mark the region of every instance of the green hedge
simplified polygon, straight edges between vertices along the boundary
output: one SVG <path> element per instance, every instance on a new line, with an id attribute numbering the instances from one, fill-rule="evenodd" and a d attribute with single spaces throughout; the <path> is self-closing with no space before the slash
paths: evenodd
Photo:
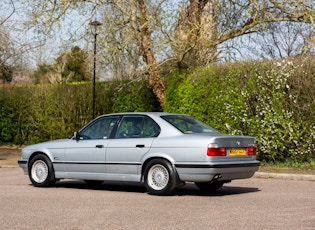
<path id="1" fill-rule="evenodd" d="M 260 160 L 269 161 L 307 161 L 315 156 L 315 58 L 297 58 L 290 60 L 282 60 L 242 62 L 212 65 L 206 68 L 200 68 L 185 72 L 175 72 L 164 78 L 167 88 L 165 98 L 165 111 L 189 114 L 205 122 L 224 133 L 255 136 L 258 141 L 258 156 Z M 92 85 L 87 83 L 77 84 L 39 85 L 22 87 L 0 88 L 0 143 L 29 144 L 59 138 L 68 137 L 92 119 Z M 141 111 L 161 111 L 159 104 L 145 80 L 133 81 L 117 81 L 113 80 L 96 84 L 96 115 L 114 112 Z"/>
<path id="2" fill-rule="evenodd" d="M 184 74 L 175 73 L 168 77 L 169 86 L 166 95 L 166 103 L 165 110 L 169 112 L 177 112 L 190 114 L 200 119 L 224 133 L 251 135 L 256 137 L 258 141 L 258 153 L 259 159 L 267 161 L 284 161 L 289 160 L 306 161 L 315 157 L 315 102 L 314 98 L 315 86 L 315 61 L 311 59 L 298 59 L 294 60 L 278 60 L 259 62 L 247 62 L 215 65 Z"/>
<path id="3" fill-rule="evenodd" d="M 92 84 L 81 84 L 71 84 L 39 85 L 22 87 L 0 88 L 0 144 L 10 143 L 17 144 L 29 144 L 53 139 L 69 137 L 76 131 L 92 119 Z M 96 116 L 112 112 L 137 111 L 157 111 L 160 109 L 153 93 L 146 85 L 146 81 L 132 82 L 111 81 L 96 84 Z"/>

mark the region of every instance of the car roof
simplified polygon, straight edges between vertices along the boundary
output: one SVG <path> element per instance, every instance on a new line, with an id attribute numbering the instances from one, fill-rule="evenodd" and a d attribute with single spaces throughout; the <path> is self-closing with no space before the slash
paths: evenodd
<path id="1" fill-rule="evenodd" d="M 162 112 L 120 112 L 116 113 L 110 113 L 113 114 L 120 114 L 118 115 L 127 114 L 157 114 L 155 115 L 164 114 L 172 114 L 174 113 Z M 111 115 L 109 114 L 104 114 L 107 115 Z"/>
<path id="2" fill-rule="evenodd" d="M 100 117 L 102 116 L 119 115 L 142 115 L 157 116 L 159 117 L 165 115 L 186 115 L 184 114 L 173 113 L 163 112 L 121 112 L 117 113 L 113 113 L 101 115 Z"/>

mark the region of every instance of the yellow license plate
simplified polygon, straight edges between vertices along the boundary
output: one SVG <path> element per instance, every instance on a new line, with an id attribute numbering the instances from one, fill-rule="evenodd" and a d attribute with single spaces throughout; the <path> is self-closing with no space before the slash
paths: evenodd
<path id="1" fill-rule="evenodd" d="M 246 154 L 245 149 L 243 148 L 229 148 L 228 151 L 230 156 L 245 156 Z"/>

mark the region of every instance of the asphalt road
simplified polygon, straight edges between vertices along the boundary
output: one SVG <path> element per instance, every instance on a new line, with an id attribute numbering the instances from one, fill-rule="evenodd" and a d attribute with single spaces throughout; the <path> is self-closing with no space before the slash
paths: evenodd
<path id="1" fill-rule="evenodd" d="M 88 229 L 223 229 L 227 230 L 232 229 L 287 229 L 315 229 L 315 182 L 277 179 L 267 179 L 255 178 L 234 181 L 222 187 L 219 191 L 209 194 L 203 194 L 192 184 L 187 184 L 173 196 L 161 197 L 148 195 L 142 185 L 126 183 L 104 183 L 96 188 L 90 187 L 79 181 L 73 181 L 67 180 L 58 182 L 55 187 L 47 188 L 36 188 L 31 185 L 29 180 L 19 168 L 0 168 L 0 229 L 69 229 L 73 230 Z"/>

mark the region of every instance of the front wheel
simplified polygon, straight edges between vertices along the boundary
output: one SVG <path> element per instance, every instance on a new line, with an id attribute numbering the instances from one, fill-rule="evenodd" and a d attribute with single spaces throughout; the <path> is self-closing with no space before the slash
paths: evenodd
<path id="1" fill-rule="evenodd" d="M 30 161 L 29 168 L 29 176 L 31 181 L 34 186 L 39 187 L 47 187 L 53 185 L 56 181 L 52 164 L 50 160 L 47 156 L 43 155 L 37 155 Z"/>
<path id="2" fill-rule="evenodd" d="M 177 189 L 178 179 L 176 172 L 172 166 L 168 161 L 161 159 L 155 159 L 151 161 L 150 161 L 145 168 L 144 173 L 144 178 L 145 186 L 150 195 L 169 195 L 173 194 L 176 190 Z"/>

